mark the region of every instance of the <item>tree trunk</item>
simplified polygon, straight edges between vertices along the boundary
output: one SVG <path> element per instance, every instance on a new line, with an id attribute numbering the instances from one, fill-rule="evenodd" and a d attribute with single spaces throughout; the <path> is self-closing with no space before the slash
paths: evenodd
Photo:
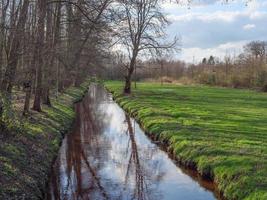
<path id="1" fill-rule="evenodd" d="M 130 94 L 131 92 L 131 76 L 126 76 L 125 78 L 125 82 L 124 93 L 126 94 Z"/>
<path id="2" fill-rule="evenodd" d="M 135 64 L 135 70 L 134 68 L 135 76 L 135 85 L 134 85 L 136 90 L 137 86 L 137 66 Z"/>
<path id="3" fill-rule="evenodd" d="M 52 107 L 51 101 L 50 98 L 50 90 L 48 86 L 43 92 L 43 103 L 48 106 L 51 107 Z"/>
<path id="4" fill-rule="evenodd" d="M 2 118 L 3 116 L 3 112 L 4 108 L 3 107 L 3 102 L 1 94 L 0 96 L 0 130 L 2 131 L 4 128 L 4 123 Z"/>
<path id="5" fill-rule="evenodd" d="M 79 87 L 81 83 L 81 79 L 79 70 L 77 70 L 75 79 L 74 84 L 75 87 Z"/>
<path id="6" fill-rule="evenodd" d="M 124 93 L 126 94 L 130 94 L 131 92 L 131 81 L 132 75 L 134 71 L 136 60 L 138 54 L 136 50 L 133 51 L 133 56 L 132 56 L 130 64 L 128 70 L 127 76 L 125 78 L 125 82 Z"/>
<path id="7" fill-rule="evenodd" d="M 12 89 L 15 77 L 16 70 L 18 62 L 19 56 L 19 51 L 21 44 L 22 35 L 24 31 L 24 27 L 27 19 L 28 8 L 29 4 L 29 0 L 25 0 L 22 7 L 20 15 L 18 21 L 17 26 L 16 26 L 12 36 L 11 35 L 11 40 L 12 40 L 8 57 L 7 65 L 1 88 L 1 90 L 10 93 Z"/>
<path id="8" fill-rule="evenodd" d="M 42 89 L 42 68 L 39 62 L 39 65 L 37 67 L 37 81 L 36 79 L 37 83 L 36 86 L 35 95 L 33 107 L 33 110 L 40 112 L 42 111 L 41 107 L 41 103 Z"/>
<path id="9" fill-rule="evenodd" d="M 28 84 L 29 85 L 24 85 L 24 86 L 26 93 L 24 106 L 23 115 L 25 116 L 29 113 L 30 103 L 31 94 L 32 86 L 30 81 Z"/>
<path id="10" fill-rule="evenodd" d="M 160 71 L 161 69 L 161 86 L 163 86 L 163 61 L 160 62 L 161 67 Z"/>
<path id="11" fill-rule="evenodd" d="M 4 64 L 3 60 L 4 44 L 4 38 L 6 37 L 5 34 L 5 27 L 4 29 L 5 25 L 6 16 L 6 12 L 7 6 L 6 8 L 2 8 L 1 12 L 2 12 L 0 24 L 0 83 L 2 82 L 3 68 L 3 64 Z"/>
<path id="12" fill-rule="evenodd" d="M 3 66 L 2 68 L 3 63 L 3 59 L 4 43 L 4 38 L 6 37 L 5 32 L 6 13 L 8 6 L 9 3 L 6 3 L 6 5 L 4 5 L 4 1 L 1 5 L 1 9 L 0 24 L 0 84 L 2 80 L 2 74 Z"/>
<path id="13" fill-rule="evenodd" d="M 44 40 L 44 30 L 45 24 L 46 8 L 47 4 L 46 0 L 38 0 L 37 4 L 38 8 L 38 15 L 37 32 L 36 43 L 35 52 L 34 52 L 37 56 L 36 55 L 37 60 L 36 65 L 36 89 L 34 102 L 33 106 L 33 110 L 40 112 L 42 111 L 41 108 L 42 85 L 42 81 L 43 71 L 42 72 L 44 62 L 43 58 L 44 54 L 43 56 L 44 50 L 43 52 Z"/>
<path id="14" fill-rule="evenodd" d="M 86 37 L 84 41 L 81 40 L 82 30 L 81 26 L 82 24 L 82 17 L 81 12 L 77 9 L 76 9 L 74 17 L 75 18 L 75 22 L 73 26 L 74 32 L 73 30 L 74 35 L 73 42 L 73 56 L 71 62 L 71 67 L 74 67 L 75 71 L 74 82 L 74 86 L 76 87 L 80 86 L 81 82 L 81 69 L 80 62 L 81 54 L 83 50 L 83 47 L 87 40 L 87 38 Z M 77 4 L 78 6 L 82 6 L 82 0 L 78 0 Z"/>
<path id="15" fill-rule="evenodd" d="M 3 69 L 3 57 L 2 48 L 0 45 L 0 83 L 2 83 L 2 79 Z"/>
<path id="16" fill-rule="evenodd" d="M 62 5 L 60 1 L 57 5 L 56 10 L 55 24 L 54 37 L 54 55 L 56 52 L 56 50 L 59 46 L 60 48 L 60 31 L 61 15 L 61 9 Z M 59 85 L 60 79 L 59 81 L 60 73 L 60 64 L 58 60 L 55 61 L 56 69 L 56 75 L 55 79 L 56 81 L 56 98 L 58 98 L 59 89 Z"/>
<path id="17" fill-rule="evenodd" d="M 47 105 L 50 107 L 52 106 L 49 95 L 50 95 L 50 88 L 52 80 L 52 76 L 53 76 L 51 72 L 52 70 L 52 66 L 54 66 L 54 55 L 53 55 L 55 52 L 55 40 L 53 40 L 53 26 L 52 22 L 53 18 L 52 8 L 51 4 L 47 6 L 46 23 L 46 48 L 48 52 L 46 58 L 44 73 L 43 93 L 43 104 Z"/>

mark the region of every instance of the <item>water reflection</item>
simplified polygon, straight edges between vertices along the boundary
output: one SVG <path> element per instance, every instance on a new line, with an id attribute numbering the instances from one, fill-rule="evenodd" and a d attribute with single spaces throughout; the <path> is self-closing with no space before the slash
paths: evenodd
<path id="1" fill-rule="evenodd" d="M 135 200 L 180 199 L 195 200 L 200 199 L 207 200 L 215 198 L 211 192 L 207 191 L 176 167 L 164 152 L 163 152 L 146 137 L 136 122 L 123 112 L 123 111 L 117 104 L 113 102 L 111 96 L 100 86 L 96 85 L 92 85 L 88 93 L 82 102 L 78 103 L 75 107 L 77 114 L 75 125 L 72 132 L 64 140 L 57 160 L 53 167 L 49 193 L 49 199 L 75 199 L 87 199 L 100 200 L 104 199 L 125 200 Z"/>
<path id="2" fill-rule="evenodd" d="M 141 158 L 140 160 L 139 151 L 135 139 L 135 130 L 132 125 L 131 118 L 127 115 L 125 115 L 125 121 L 127 129 L 126 134 L 129 138 L 128 145 L 125 153 L 128 158 L 127 169 L 125 174 L 125 178 L 124 185 L 126 189 L 130 184 L 131 180 L 134 184 L 134 187 L 132 197 L 131 199 L 143 200 L 152 199 L 160 199 L 161 195 L 157 192 L 156 187 L 153 187 L 153 183 L 158 183 L 154 180 L 159 180 L 162 175 L 161 173 L 156 173 L 159 171 L 158 168 L 159 167 L 158 163 L 150 163 L 154 166 L 147 165 L 143 165 L 153 157 L 153 151 L 147 151 L 144 155 L 148 158 Z M 133 180 L 130 179 L 132 175 Z"/>

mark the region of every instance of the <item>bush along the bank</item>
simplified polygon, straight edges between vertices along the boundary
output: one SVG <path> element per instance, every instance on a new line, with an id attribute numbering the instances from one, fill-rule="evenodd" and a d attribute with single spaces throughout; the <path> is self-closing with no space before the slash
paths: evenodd
<path id="1" fill-rule="evenodd" d="M 225 198 L 231 200 L 267 200 L 267 195 L 267 94 L 258 92 L 246 90 L 231 89 L 202 86 L 180 86 L 168 84 L 164 86 L 154 83 L 137 83 L 137 89 L 133 89 L 132 95 L 122 95 L 123 83 L 111 81 L 105 83 L 106 87 L 112 92 L 115 99 L 124 109 L 138 120 L 149 135 L 167 145 L 168 148 L 183 165 L 193 167 L 204 177 L 213 179 Z"/>
<path id="2" fill-rule="evenodd" d="M 90 83 L 89 80 L 77 88 L 73 87 L 69 88 L 57 98 L 52 99 L 52 107 L 43 106 L 43 113 L 32 112 L 27 118 L 16 118 L 18 122 L 15 127 L 10 125 L 10 126 L 5 127 L 5 130 L 0 132 L 0 199 L 42 199 L 44 196 L 49 173 L 52 162 L 56 156 L 59 148 L 60 143 L 64 135 L 70 128 L 75 117 L 75 113 L 73 109 L 73 103 L 81 99 L 87 90 Z M 4 113 L 5 120 L 10 118 L 6 115 L 9 113 Z M 12 108 L 5 104 L 5 108 L 9 108 L 10 112 Z"/>

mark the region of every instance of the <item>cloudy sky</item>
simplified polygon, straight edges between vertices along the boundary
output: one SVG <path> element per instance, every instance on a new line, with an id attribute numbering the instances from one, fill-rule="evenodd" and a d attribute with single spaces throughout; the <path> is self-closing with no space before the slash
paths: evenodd
<path id="1" fill-rule="evenodd" d="M 230 0 L 230 3 L 226 4 L 221 1 L 211 0 L 194 0 L 194 4 L 190 5 L 190 10 L 186 4 L 178 5 L 167 3 L 163 5 L 164 12 L 168 13 L 168 18 L 172 23 L 168 29 L 168 34 L 172 36 L 176 35 L 180 37 L 181 41 L 181 47 L 182 51 L 176 57 L 191 63 L 194 57 L 195 63 L 203 59 L 201 58 L 213 55 L 222 58 L 226 55 L 232 54 L 230 55 L 239 54 L 242 50 L 242 46 L 248 42 L 254 40 L 267 40 L 267 0 Z"/>

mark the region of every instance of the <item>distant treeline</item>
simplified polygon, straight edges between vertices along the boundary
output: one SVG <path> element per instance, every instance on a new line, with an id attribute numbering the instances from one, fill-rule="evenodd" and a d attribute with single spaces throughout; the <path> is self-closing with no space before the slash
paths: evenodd
<path id="1" fill-rule="evenodd" d="M 135 80 L 150 80 L 168 82 L 179 82 L 188 84 L 197 83 L 203 84 L 237 88 L 255 88 L 267 91 L 267 41 L 252 41 L 244 46 L 243 53 L 237 56 L 225 56 L 224 59 L 219 59 L 211 55 L 209 58 L 203 58 L 203 60 L 197 64 L 190 64 L 180 61 L 174 61 L 166 59 L 156 59 L 143 62 L 139 61 L 136 67 L 136 73 Z M 114 66 L 109 73 L 109 77 L 113 79 L 123 79 L 123 76 L 117 72 L 121 70 L 120 66 Z"/>

